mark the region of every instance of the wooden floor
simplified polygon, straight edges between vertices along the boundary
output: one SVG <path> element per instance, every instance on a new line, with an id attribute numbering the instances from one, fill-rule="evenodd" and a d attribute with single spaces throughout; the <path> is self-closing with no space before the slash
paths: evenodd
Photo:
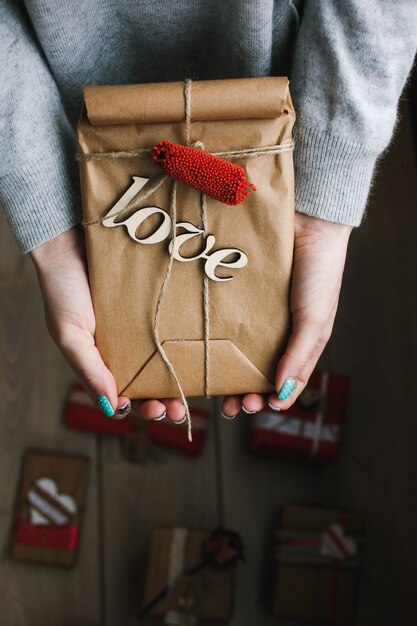
<path id="1" fill-rule="evenodd" d="M 284 502 L 302 501 L 354 507 L 366 515 L 366 547 L 357 622 L 359 626 L 411 626 L 417 623 L 416 591 L 417 569 L 417 180 L 408 113 L 405 104 L 399 132 L 379 171 L 365 224 L 352 235 L 339 312 L 333 336 L 322 360 L 324 366 L 351 375 L 352 384 L 349 414 L 340 463 L 325 469 L 308 469 L 289 462 L 254 459 L 245 453 L 246 430 L 250 417 L 243 415 L 231 422 L 216 418 L 203 457 L 194 461 L 154 447 L 145 467 L 134 465 L 122 459 L 118 440 L 68 431 L 62 424 L 63 406 L 73 376 L 44 327 L 42 304 L 30 258 L 21 255 L 3 217 L 0 226 L 0 530 L 1 534 L 0 597 L 1 626 L 129 626 L 141 602 L 150 527 L 159 524 L 183 524 L 210 528 L 220 520 L 244 534 L 248 563 L 239 568 L 234 626 L 271 626 L 276 623 L 264 609 L 264 587 L 269 575 L 264 565 L 277 511 Z M 22 452 L 29 446 L 88 453 L 92 464 L 78 564 L 72 571 L 10 562 L 6 553 Z"/>

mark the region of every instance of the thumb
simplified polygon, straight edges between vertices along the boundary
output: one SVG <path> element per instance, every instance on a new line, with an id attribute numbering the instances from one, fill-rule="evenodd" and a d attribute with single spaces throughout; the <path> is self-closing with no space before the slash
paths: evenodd
<path id="1" fill-rule="evenodd" d="M 293 403 L 306 385 L 330 337 L 333 325 L 334 314 L 324 325 L 312 323 L 307 321 L 295 328 L 289 339 L 286 350 L 278 364 L 275 379 L 277 394 L 271 394 L 268 399 L 270 404 L 282 410 L 289 408 Z"/>
<path id="2" fill-rule="evenodd" d="M 86 329 L 70 326 L 62 334 L 60 339 L 57 343 L 65 358 L 79 379 L 85 390 L 95 405 L 99 407 L 107 417 L 118 418 L 123 418 L 130 412 L 131 406 L 129 398 L 122 396 L 118 397 L 115 379 L 105 364 L 95 344 L 92 334 Z"/>

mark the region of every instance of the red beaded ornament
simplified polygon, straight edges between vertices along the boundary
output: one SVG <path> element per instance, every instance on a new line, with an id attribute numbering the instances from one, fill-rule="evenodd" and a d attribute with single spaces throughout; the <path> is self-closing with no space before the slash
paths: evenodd
<path id="1" fill-rule="evenodd" d="M 238 205 L 249 195 L 248 187 L 256 190 L 255 185 L 247 183 L 245 170 L 241 167 L 203 150 L 179 144 L 174 144 L 166 140 L 154 146 L 151 153 L 154 160 L 171 177 L 191 187 L 228 205 Z"/>

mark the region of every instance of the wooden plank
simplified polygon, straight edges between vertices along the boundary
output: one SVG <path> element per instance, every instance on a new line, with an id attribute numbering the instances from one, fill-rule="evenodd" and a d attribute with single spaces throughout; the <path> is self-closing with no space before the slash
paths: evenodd
<path id="1" fill-rule="evenodd" d="M 197 528 L 210 529 L 216 526 L 218 519 L 215 456 L 213 432 L 211 427 L 203 455 L 199 458 L 188 458 L 176 452 L 152 444 L 145 466 L 128 463 L 121 455 L 118 442 L 110 439 L 103 440 L 101 450 L 102 468 L 105 571 L 106 626 L 118 626 L 132 623 L 132 618 L 141 607 L 145 582 L 150 531 L 153 526 L 180 525 Z M 206 407 L 210 401 L 202 399 L 191 399 L 190 405 Z M 142 620 L 143 626 L 156 622 L 150 620 Z"/>
<path id="2" fill-rule="evenodd" d="M 100 608 L 97 572 L 98 568 L 97 515 L 96 504 L 95 437 L 66 430 L 62 423 L 62 414 L 67 393 L 74 377 L 59 351 L 51 340 L 45 327 L 43 307 L 34 269 L 29 257 L 21 254 L 2 213 L 0 219 L 0 391 L 1 402 L 0 415 L 0 526 L 2 553 L 0 572 L 0 610 L 2 623 L 8 626 L 41 624 L 45 626 L 73 626 L 100 623 Z M 75 568 L 69 570 L 13 562 L 8 557 L 8 541 L 23 452 L 29 446 L 88 454 L 92 460 L 78 563 Z"/>

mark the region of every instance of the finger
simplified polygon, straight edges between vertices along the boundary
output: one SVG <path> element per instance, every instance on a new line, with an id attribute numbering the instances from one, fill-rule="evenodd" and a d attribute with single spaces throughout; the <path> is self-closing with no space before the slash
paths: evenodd
<path id="1" fill-rule="evenodd" d="M 249 414 L 253 414 L 262 410 L 265 406 L 267 402 L 265 396 L 260 394 L 251 393 L 247 394 L 243 397 L 242 407 L 243 411 Z"/>
<path id="2" fill-rule="evenodd" d="M 107 417 L 122 418 L 129 414 L 131 404 L 128 398 L 124 396 L 118 397 L 116 384 L 112 374 L 103 361 L 99 352 L 95 345 L 93 336 L 89 332 L 77 327 L 70 327 L 59 339 L 57 343 L 65 358 L 79 379 L 89 397 L 102 411 Z"/>
<path id="3" fill-rule="evenodd" d="M 116 418 L 121 419 L 125 417 L 130 413 L 131 409 L 132 408 L 130 399 L 124 396 L 119 396 L 117 404 L 117 408 L 115 412 L 115 416 Z"/>
<path id="4" fill-rule="evenodd" d="M 166 414 L 166 407 L 161 401 L 154 399 L 149 400 L 132 400 L 134 410 L 138 413 L 139 416 L 146 420 L 156 420 L 165 418 Z"/>
<path id="5" fill-rule="evenodd" d="M 185 411 L 183 403 L 180 399 L 168 398 L 162 398 L 158 400 L 154 399 L 150 400 L 134 400 L 133 403 L 135 409 L 138 414 L 145 419 L 150 420 L 161 420 L 166 417 L 177 423 L 183 423 L 185 416 Z"/>
<path id="6" fill-rule="evenodd" d="M 278 364 L 275 381 L 277 393 L 269 395 L 268 402 L 272 408 L 286 410 L 291 406 L 305 387 L 314 368 L 330 337 L 334 320 L 333 312 L 323 327 L 313 323 L 305 323 L 299 326 L 290 336 L 286 350 Z"/>
<path id="7" fill-rule="evenodd" d="M 242 407 L 242 395 L 231 395 L 227 396 L 223 399 L 222 406 L 222 416 L 226 419 L 232 419 L 235 417 Z"/>
<path id="8" fill-rule="evenodd" d="M 186 418 L 186 414 L 184 405 L 181 399 L 175 398 L 162 398 L 161 401 L 165 404 L 167 412 L 167 417 L 177 424 L 184 422 Z"/>

